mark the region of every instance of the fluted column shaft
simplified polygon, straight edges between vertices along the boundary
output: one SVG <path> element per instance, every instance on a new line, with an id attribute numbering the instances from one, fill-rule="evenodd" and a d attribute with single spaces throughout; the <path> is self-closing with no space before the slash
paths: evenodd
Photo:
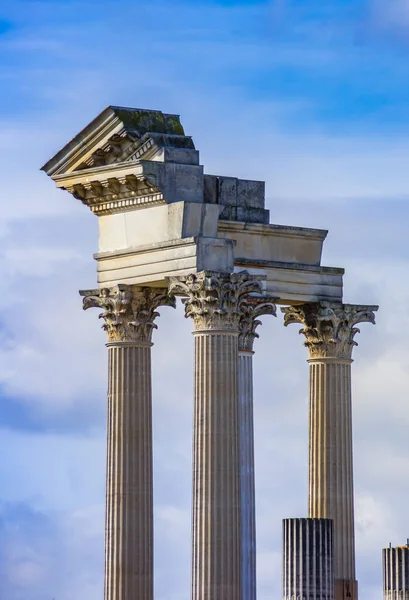
<path id="1" fill-rule="evenodd" d="M 253 351 L 240 351 L 238 366 L 239 428 L 240 483 L 241 529 L 242 596 L 243 600 L 256 600 L 256 533 L 255 510 L 255 482 L 254 459 L 253 388 Z"/>
<path id="2" fill-rule="evenodd" d="M 299 331 L 306 337 L 305 346 L 309 349 L 310 360 L 309 463 L 309 517 L 333 519 L 334 525 L 334 556 L 335 600 L 357 600 L 358 594 L 355 572 L 354 511 L 351 402 L 351 368 L 353 347 L 357 345 L 354 338 L 359 331 L 356 325 L 362 322 L 375 322 L 375 312 L 379 307 L 322 302 L 283 308 L 285 324 L 300 323 L 305 327 Z"/>
<path id="3" fill-rule="evenodd" d="M 241 562 L 242 584 L 242 600 L 256 600 L 256 537 L 254 439 L 253 396 L 253 347 L 255 339 L 259 336 L 256 330 L 262 322 L 257 318 L 264 315 L 276 315 L 275 298 L 260 294 L 246 297 L 239 305 L 239 353 L 238 376 L 239 418 L 240 489 L 241 533 Z"/>
<path id="4" fill-rule="evenodd" d="M 109 350 L 106 498 L 105 555 L 105 600 L 132 600 L 136 598 L 153 599 L 153 486 L 152 463 L 152 403 L 151 380 L 151 344 L 132 345 L 125 343 L 108 344 Z"/>
<path id="5" fill-rule="evenodd" d="M 240 574 L 240 517 L 238 437 L 237 382 L 238 332 L 222 331 L 195 332 L 195 387 L 193 461 L 193 487 L 192 598 L 196 600 L 240 600 L 241 579 Z"/>
<path id="6" fill-rule="evenodd" d="M 242 273 L 201 272 L 184 277 L 169 278 L 171 293 L 184 296 L 185 316 L 193 318 L 195 342 L 195 391 L 194 414 L 193 469 L 193 495 L 192 600 L 243 600 L 242 587 L 242 572 L 240 468 L 238 374 L 239 327 L 241 335 L 255 337 L 256 324 L 249 315 L 251 311 L 250 293 L 261 295 L 261 277 Z"/>
<path id="7" fill-rule="evenodd" d="M 309 518 L 329 518 L 334 520 L 334 571 L 336 579 L 355 581 L 354 508 L 351 387 L 351 360 L 339 360 L 331 358 L 310 359 L 309 447 Z"/>
<path id="8" fill-rule="evenodd" d="M 175 306 L 175 300 L 169 297 L 166 289 L 121 285 L 109 288 L 80 293 L 84 296 L 84 309 L 95 307 L 102 308 L 103 328 L 108 334 L 108 397 L 105 544 L 105 600 L 153 600 L 154 567 L 153 562 L 153 520 L 152 415 L 151 361 L 152 331 L 157 327 L 154 322 L 159 313 L 155 310 L 162 305 Z"/>

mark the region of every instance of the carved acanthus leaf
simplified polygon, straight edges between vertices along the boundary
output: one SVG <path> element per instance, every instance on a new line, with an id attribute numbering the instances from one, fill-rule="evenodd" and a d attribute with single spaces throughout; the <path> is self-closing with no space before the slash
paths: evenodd
<path id="1" fill-rule="evenodd" d="M 299 331 L 307 338 L 304 344 L 309 350 L 310 358 L 330 358 L 351 359 L 353 347 L 358 345 L 354 338 L 360 330 L 355 325 L 362 322 L 375 323 L 375 311 L 379 308 L 375 306 L 366 306 L 321 302 L 288 307 L 281 309 L 284 314 L 284 324 L 299 323 L 305 326 Z"/>
<path id="2" fill-rule="evenodd" d="M 228 330 L 238 330 L 241 312 L 240 305 L 244 298 L 253 293 L 262 294 L 261 282 L 265 277 L 250 275 L 246 272 L 232 274 L 206 271 L 182 277 L 170 277 L 169 293 L 186 297 L 181 300 L 185 306 L 185 316 L 193 318 L 196 331 L 213 329 Z"/>
<path id="3" fill-rule="evenodd" d="M 165 288 L 151 288 L 119 284 L 112 288 L 105 288 L 88 292 L 80 292 L 83 297 L 83 310 L 93 307 L 98 307 L 104 310 L 98 317 L 104 319 L 103 329 L 107 332 L 108 342 L 133 342 L 137 343 L 146 342 L 150 343 L 152 339 L 152 331 L 158 327 L 154 322 L 159 315 L 156 309 L 164 305 L 176 308 L 175 298 L 170 296 Z"/>
<path id="4" fill-rule="evenodd" d="M 260 335 L 255 331 L 262 322 L 257 318 L 265 315 L 277 316 L 277 308 L 275 302 L 278 299 L 260 295 L 250 295 L 243 298 L 239 304 L 240 315 L 239 324 L 239 350 L 243 351 L 252 352 L 254 341 Z"/>

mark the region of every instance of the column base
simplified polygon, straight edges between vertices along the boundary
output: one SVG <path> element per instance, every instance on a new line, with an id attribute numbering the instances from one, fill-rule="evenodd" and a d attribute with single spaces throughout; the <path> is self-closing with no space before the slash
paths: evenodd
<path id="1" fill-rule="evenodd" d="M 334 596 L 335 600 L 358 600 L 358 582 L 355 580 L 349 580 L 335 579 L 335 592 Z"/>

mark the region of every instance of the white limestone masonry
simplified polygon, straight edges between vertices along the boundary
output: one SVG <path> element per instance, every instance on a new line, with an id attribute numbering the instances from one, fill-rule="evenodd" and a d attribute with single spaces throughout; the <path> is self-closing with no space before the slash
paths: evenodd
<path id="1" fill-rule="evenodd" d="M 253 404 L 253 347 L 255 339 L 259 336 L 256 330 L 262 324 L 258 317 L 265 315 L 271 315 L 276 316 L 275 298 L 259 295 L 251 295 L 239 304 L 240 315 L 239 325 L 238 387 L 240 482 L 241 539 L 242 600 L 256 600 L 256 526 L 255 501 L 254 429 Z"/>
<path id="2" fill-rule="evenodd" d="M 195 390 L 194 413 L 193 469 L 192 600 L 242 600 L 242 560 L 241 469 L 240 452 L 238 367 L 239 331 L 241 325 L 243 339 L 254 337 L 257 324 L 249 317 L 253 310 L 251 294 L 261 295 L 261 278 L 244 273 L 234 274 L 203 272 L 183 278 L 170 278 L 169 292 L 183 296 L 186 317 L 192 317 L 194 321 L 195 351 Z M 244 442 L 248 448 L 251 443 L 247 423 Z M 249 518 L 254 518 L 254 510 Z"/>
<path id="3" fill-rule="evenodd" d="M 84 308 L 97 307 L 102 309 L 103 326 L 108 336 L 108 403 L 105 540 L 105 600 L 130 600 L 134 598 L 153 600 L 154 595 L 153 482 L 151 351 L 153 330 L 157 327 L 154 322 L 158 314 L 155 310 L 162 305 L 175 306 L 175 300 L 167 296 L 167 290 L 133 287 L 122 285 L 115 288 L 82 292 L 84 299 Z"/>
<path id="4" fill-rule="evenodd" d="M 239 351 L 238 376 L 239 420 L 239 447 L 240 469 L 240 490 L 241 532 L 242 600 L 256 600 L 256 536 L 255 491 L 254 444 L 253 403 L 253 352 Z"/>
<path id="5" fill-rule="evenodd" d="M 285 315 L 285 324 L 300 323 L 305 327 L 299 331 L 306 337 L 305 346 L 309 349 L 310 377 L 309 425 L 309 518 L 331 518 L 334 523 L 334 554 L 335 600 L 357 599 L 358 595 L 355 567 L 354 511 L 352 438 L 351 375 L 352 350 L 357 343 L 353 339 L 360 330 L 355 325 L 361 322 L 375 322 L 374 312 L 379 307 L 323 303 L 309 304 L 281 309 Z"/>
<path id="6" fill-rule="evenodd" d="M 178 115 L 143 109 L 109 106 L 42 167 L 58 187 L 89 208 L 98 220 L 97 289 L 82 292 L 85 308 L 100 307 L 109 349 L 108 434 L 106 517 L 105 600 L 153 600 L 153 507 L 152 503 L 151 340 L 159 305 L 175 306 L 174 295 L 182 296 L 186 315 L 194 321 L 195 361 L 193 485 L 192 600 L 256 600 L 256 558 L 252 355 L 259 315 L 276 313 L 275 304 L 285 305 L 285 323 L 302 323 L 310 358 L 310 412 L 309 515 L 334 520 L 335 600 L 358 600 L 355 576 L 351 404 L 351 358 L 357 322 L 374 320 L 375 306 L 342 305 L 344 269 L 321 265 L 326 230 L 270 224 L 270 212 L 265 206 L 265 182 L 205 173 L 191 136 L 186 135 Z"/>
<path id="7" fill-rule="evenodd" d="M 195 333 L 195 378 L 193 464 L 193 501 L 192 562 L 192 600 L 237 600 L 241 598 L 240 539 L 240 511 L 238 435 L 237 374 L 238 332 L 220 331 L 210 332 L 200 331 Z"/>
<path id="8" fill-rule="evenodd" d="M 108 389 L 108 401 L 106 494 L 105 551 L 105 600 L 127 600 L 133 598 L 153 599 L 153 584 L 154 580 L 153 565 L 153 484 L 152 461 L 152 404 L 151 381 L 151 349 L 149 344 L 129 345 L 117 342 L 109 346 Z"/>
<path id="9" fill-rule="evenodd" d="M 265 205 L 265 182 L 205 174 L 192 140 L 184 131 L 178 116 L 150 110 L 111 106 L 106 109 L 69 143 L 44 165 L 43 169 L 54 181 L 59 189 L 67 190 L 74 198 L 87 206 L 98 217 L 99 231 L 98 251 L 95 255 L 98 265 L 98 284 L 100 288 L 111 287 L 118 284 L 164 286 L 167 278 L 207 270 L 228 272 L 245 269 L 266 276 L 266 291 L 280 298 L 281 303 L 342 300 L 343 269 L 321 266 L 322 247 L 327 234 L 325 230 L 271 224 Z"/>
<path id="10" fill-rule="evenodd" d="M 334 522 L 335 539 L 334 562 L 334 570 L 336 579 L 355 581 L 354 504 L 353 479 L 351 394 L 351 361 L 328 358 L 310 360 L 309 459 L 309 506 L 308 515 L 312 518 L 332 518 Z"/>

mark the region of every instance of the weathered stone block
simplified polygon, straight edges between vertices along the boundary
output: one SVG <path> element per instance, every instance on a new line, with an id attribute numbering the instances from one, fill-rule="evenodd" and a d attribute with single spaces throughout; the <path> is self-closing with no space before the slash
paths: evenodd
<path id="1" fill-rule="evenodd" d="M 232 206 L 237 206 L 237 178 L 227 177 L 218 177 L 218 191 L 219 203 L 223 205 Z"/>
<path id="2" fill-rule="evenodd" d="M 265 183 L 261 181 L 256 181 L 237 179 L 237 205 L 243 207 L 263 209 L 265 205 Z"/>
<path id="3" fill-rule="evenodd" d="M 163 195 L 165 202 L 169 203 L 185 201 L 190 202 L 203 202 L 203 167 L 199 165 L 189 165 L 173 163 L 163 163 L 161 162 L 141 160 L 143 170 L 143 174 L 152 185 L 160 190 Z"/>
<path id="4" fill-rule="evenodd" d="M 163 149 L 162 153 L 155 156 L 154 160 L 159 161 L 171 163 L 177 163 L 189 165 L 199 165 L 199 153 L 197 150 L 182 148 L 167 148 L 169 147 Z"/>
<path id="5" fill-rule="evenodd" d="M 211 204 L 218 204 L 218 178 L 219 177 L 205 174 L 204 177 L 204 202 Z"/>

